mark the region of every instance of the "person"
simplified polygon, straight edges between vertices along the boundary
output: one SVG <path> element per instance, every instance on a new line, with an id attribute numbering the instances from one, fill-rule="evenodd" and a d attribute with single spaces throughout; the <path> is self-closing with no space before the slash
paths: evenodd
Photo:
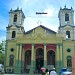
<path id="1" fill-rule="evenodd" d="M 46 73 L 45 71 L 47 70 L 45 68 L 41 68 L 42 74 L 43 75 L 47 74 Z"/>
<path id="2" fill-rule="evenodd" d="M 47 68 L 45 72 L 47 73 L 44 75 L 49 75 L 49 72 Z"/>
<path id="3" fill-rule="evenodd" d="M 57 74 L 55 70 L 55 68 L 53 68 L 53 69 L 50 73 L 50 75 L 57 75 Z"/>

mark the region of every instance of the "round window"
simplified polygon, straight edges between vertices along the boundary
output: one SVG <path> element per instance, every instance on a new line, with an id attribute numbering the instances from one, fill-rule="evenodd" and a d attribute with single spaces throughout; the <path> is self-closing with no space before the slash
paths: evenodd
<path id="1" fill-rule="evenodd" d="M 15 51 L 14 50 L 14 48 L 11 48 L 11 52 Z"/>
<path id="2" fill-rule="evenodd" d="M 67 48 L 67 52 L 70 52 L 72 50 L 68 49 Z"/>

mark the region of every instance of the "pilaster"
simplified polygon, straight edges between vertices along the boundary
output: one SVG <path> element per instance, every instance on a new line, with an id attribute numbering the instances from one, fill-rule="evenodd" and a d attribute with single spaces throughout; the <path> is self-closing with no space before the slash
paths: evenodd
<path id="1" fill-rule="evenodd" d="M 16 57 L 16 64 L 15 73 L 16 73 L 20 74 L 21 72 L 21 61 L 22 63 L 21 58 L 22 46 L 22 44 L 17 44 L 17 48 Z"/>
<path id="2" fill-rule="evenodd" d="M 6 40 L 5 50 L 4 61 L 4 67 L 6 70 L 6 65 L 7 53 L 7 42 Z"/>

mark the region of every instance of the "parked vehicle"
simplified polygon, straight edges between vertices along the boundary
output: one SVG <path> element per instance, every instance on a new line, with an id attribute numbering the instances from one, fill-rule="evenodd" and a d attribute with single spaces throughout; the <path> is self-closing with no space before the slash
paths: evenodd
<path id="1" fill-rule="evenodd" d="M 62 68 L 59 73 L 60 73 L 60 75 L 63 73 L 61 72 L 66 72 L 67 70 L 67 68 Z"/>
<path id="2" fill-rule="evenodd" d="M 72 72 L 68 71 L 67 68 L 62 68 L 59 73 L 61 74 L 59 75 L 72 75 Z"/>
<path id="3" fill-rule="evenodd" d="M 61 75 L 72 75 L 72 72 L 66 71 L 67 72 L 62 72 Z"/>
<path id="4" fill-rule="evenodd" d="M 0 73 L 4 73 L 4 68 L 3 64 L 0 64 Z"/>

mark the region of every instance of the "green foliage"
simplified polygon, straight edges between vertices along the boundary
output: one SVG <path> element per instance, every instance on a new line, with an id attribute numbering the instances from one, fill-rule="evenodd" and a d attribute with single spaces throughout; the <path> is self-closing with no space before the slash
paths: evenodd
<path id="1" fill-rule="evenodd" d="M 3 50 L 2 43 L 0 43 L 0 51 Z"/>
<path id="2" fill-rule="evenodd" d="M 4 50 L 4 42 L 6 41 L 2 41 L 0 44 L 0 52 L 1 54 Z"/>
<path id="3" fill-rule="evenodd" d="M 0 44 L 0 64 L 4 64 L 4 50 L 5 52 L 4 46 L 4 42 L 6 41 L 2 41 Z"/>
<path id="4" fill-rule="evenodd" d="M 4 64 L 4 53 L 0 53 L 0 64 Z"/>

